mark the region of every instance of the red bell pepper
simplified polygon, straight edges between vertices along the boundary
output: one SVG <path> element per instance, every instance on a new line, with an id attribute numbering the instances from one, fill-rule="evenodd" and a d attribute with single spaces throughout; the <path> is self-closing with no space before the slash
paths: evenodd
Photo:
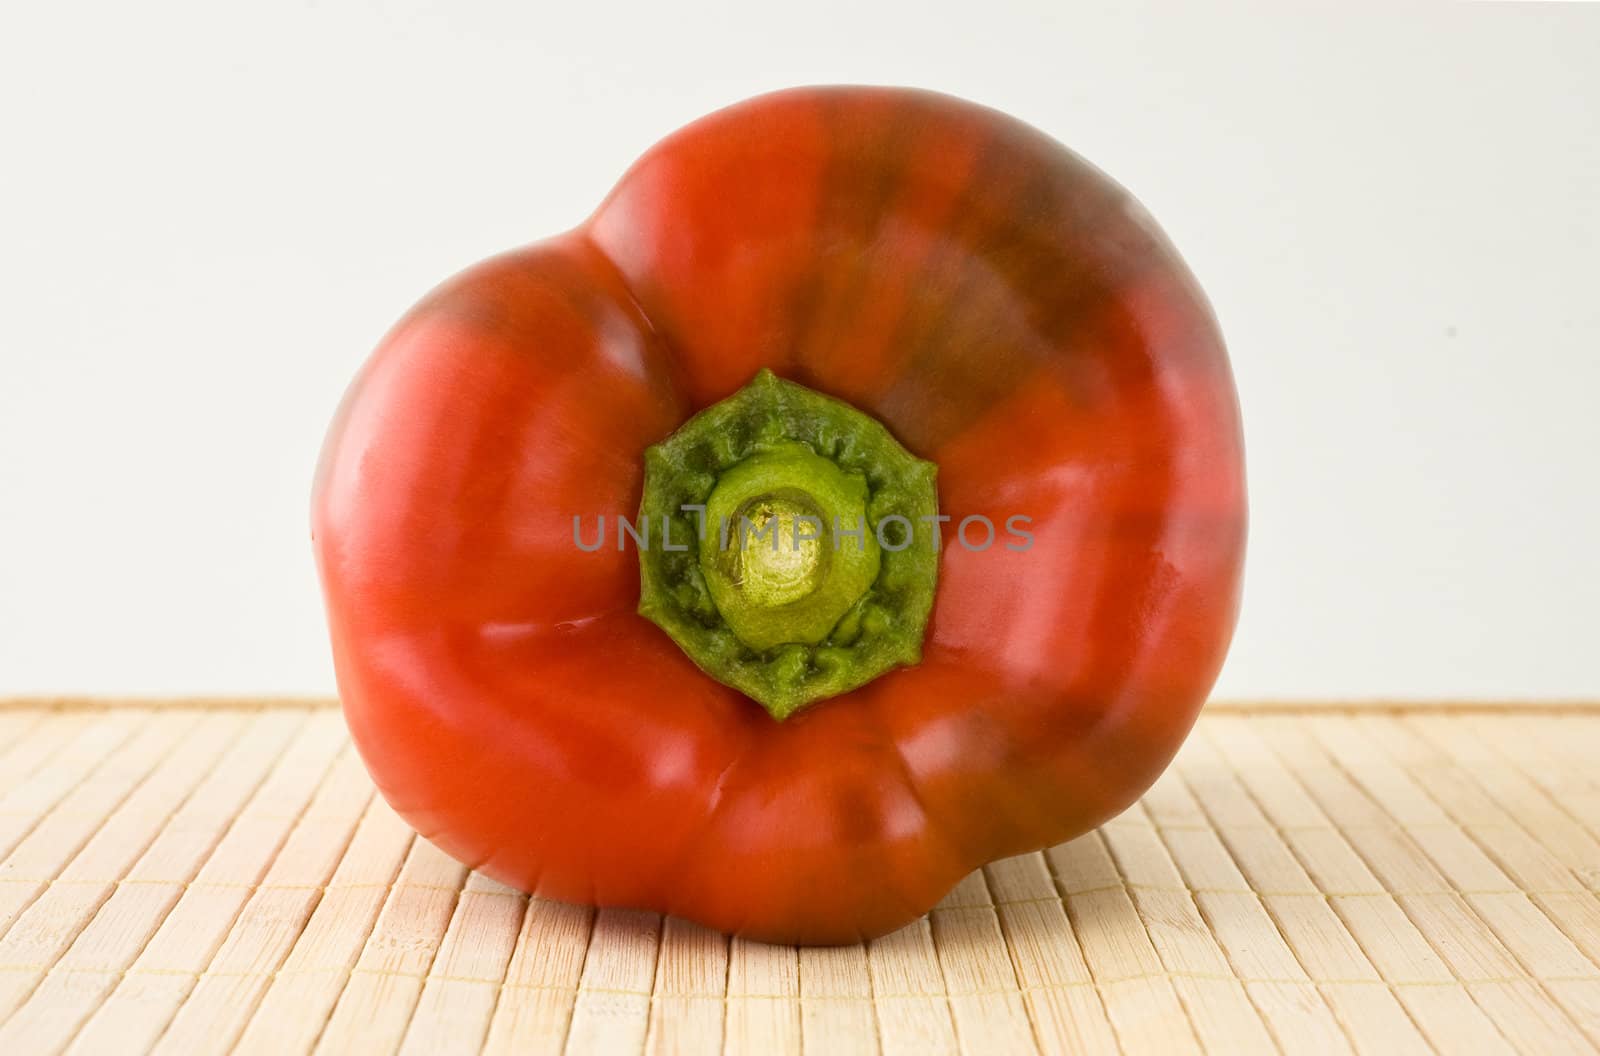
<path id="1" fill-rule="evenodd" d="M 1170 761 L 1214 681 L 1235 623 L 1246 525 L 1240 425 L 1228 358 L 1202 293 L 1158 228 L 1125 191 L 1056 142 L 1005 115 L 946 97 L 893 88 L 791 90 L 742 103 L 692 124 L 650 150 L 578 229 L 479 264 L 432 292 L 386 336 L 353 385 L 330 431 L 314 494 L 313 527 L 341 693 L 352 734 L 382 793 L 424 837 L 507 884 L 559 900 L 663 910 L 752 938 L 810 943 L 854 942 L 907 924 L 983 862 L 1068 840 L 1130 805 Z M 718 537 L 715 509 L 747 528 L 797 530 L 781 552 Z"/>

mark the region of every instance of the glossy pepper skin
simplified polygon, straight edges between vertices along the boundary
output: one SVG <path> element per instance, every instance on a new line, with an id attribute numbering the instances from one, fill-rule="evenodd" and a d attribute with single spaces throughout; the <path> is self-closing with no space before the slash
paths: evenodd
<path id="1" fill-rule="evenodd" d="M 894 88 L 815 88 L 765 95 L 701 119 L 650 149 L 580 228 L 477 265 L 432 292 L 386 336 L 353 385 L 330 432 L 315 488 L 313 526 L 343 704 L 355 741 L 384 796 L 424 837 L 500 880 L 557 900 L 668 911 L 725 931 L 776 942 L 840 943 L 883 934 L 914 919 L 983 862 L 1071 839 L 1127 807 L 1155 780 L 1189 730 L 1222 662 L 1235 620 L 1246 526 L 1240 423 L 1229 364 L 1205 298 L 1162 234 L 1124 190 L 1048 137 L 1002 114 L 947 97 Z M 700 671 L 659 628 L 638 615 L 638 554 L 612 545 L 590 554 L 573 545 L 573 517 L 633 516 L 640 498 L 643 450 L 765 368 L 872 414 L 915 456 L 936 462 L 944 544 L 922 660 L 780 721 Z M 959 546 L 956 523 L 970 515 L 1031 517 L 1031 550 Z"/>

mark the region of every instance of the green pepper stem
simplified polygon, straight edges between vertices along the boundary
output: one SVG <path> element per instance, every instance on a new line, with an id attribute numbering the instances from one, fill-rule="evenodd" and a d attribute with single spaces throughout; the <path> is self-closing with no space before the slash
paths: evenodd
<path id="1" fill-rule="evenodd" d="M 751 456 L 721 474 L 707 501 L 707 521 L 717 527 L 717 538 L 704 541 L 699 550 L 700 568 L 719 612 L 742 643 L 756 651 L 790 643 L 818 645 L 878 577 L 880 552 L 875 539 L 852 539 L 850 547 L 837 546 L 834 523 L 860 524 L 865 522 L 868 488 L 864 477 L 848 474 L 801 443 L 783 443 Z"/>
<path id="2" fill-rule="evenodd" d="M 745 388 L 694 417 L 669 438 L 646 451 L 646 476 L 639 516 L 667 520 L 672 538 L 696 540 L 686 553 L 641 548 L 641 614 L 655 622 L 709 675 L 748 694 L 779 720 L 815 701 L 849 691 L 898 665 L 918 662 L 937 577 L 935 468 L 907 453 L 880 423 L 848 405 L 763 371 Z M 883 531 L 896 538 L 880 546 Z"/>

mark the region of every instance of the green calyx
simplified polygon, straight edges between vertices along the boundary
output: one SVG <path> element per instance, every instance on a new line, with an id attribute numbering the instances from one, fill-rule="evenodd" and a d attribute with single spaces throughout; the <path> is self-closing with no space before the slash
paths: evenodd
<path id="1" fill-rule="evenodd" d="M 660 538 L 674 545 L 641 548 L 641 614 L 657 624 L 708 674 L 752 697 L 779 721 L 818 700 L 855 689 L 898 665 L 918 663 L 937 578 L 935 466 L 911 455 L 877 421 L 845 404 L 762 370 L 746 387 L 695 416 L 667 439 L 646 450 L 641 519 L 665 527 Z"/>

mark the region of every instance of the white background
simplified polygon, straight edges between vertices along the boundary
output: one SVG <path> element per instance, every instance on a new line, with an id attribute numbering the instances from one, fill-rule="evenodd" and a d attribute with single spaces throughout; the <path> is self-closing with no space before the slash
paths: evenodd
<path id="1" fill-rule="evenodd" d="M 1130 187 L 1162 222 L 1208 290 L 1231 344 L 1246 420 L 1254 521 L 1243 619 L 1217 694 L 1233 697 L 1600 696 L 1600 565 L 1596 558 L 1600 377 L 1600 7 L 1383 7 L 1363 13 L 1006 3 L 653 5 L 637 13 L 504 1 L 492 4 L 199 4 L 10 4 L 0 37 L 0 693 L 329 693 L 333 687 L 307 533 L 308 484 L 325 423 L 360 360 L 391 322 L 434 282 L 478 258 L 577 223 L 640 150 L 681 123 L 752 93 L 805 82 L 906 83 L 949 91 L 1010 111 L 1073 146 Z"/>

